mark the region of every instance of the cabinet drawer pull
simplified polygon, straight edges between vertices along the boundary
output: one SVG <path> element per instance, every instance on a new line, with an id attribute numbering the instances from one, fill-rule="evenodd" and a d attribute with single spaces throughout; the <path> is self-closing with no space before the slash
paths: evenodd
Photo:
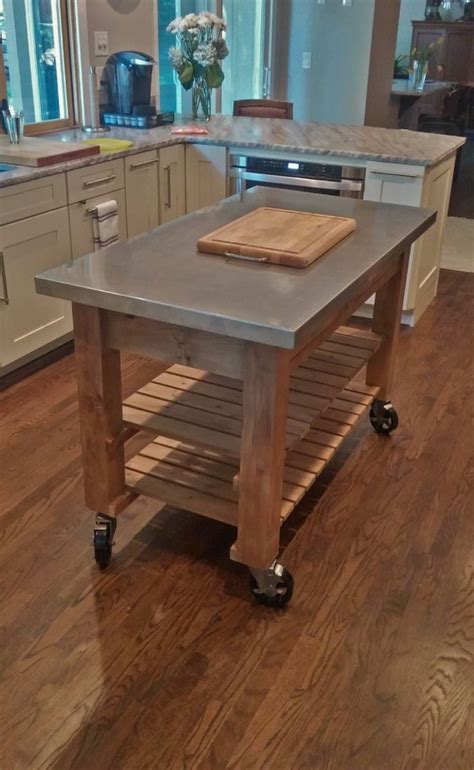
<path id="1" fill-rule="evenodd" d="M 165 207 L 167 208 L 171 208 L 172 203 L 171 198 L 171 169 L 170 165 L 166 165 L 165 169 L 167 176 L 167 199 L 165 203 Z"/>
<path id="2" fill-rule="evenodd" d="M 158 158 L 154 158 L 154 159 L 147 160 L 135 163 L 130 163 L 130 168 L 133 169 L 139 168 L 145 166 L 153 164 L 158 162 Z"/>
<path id="3" fill-rule="evenodd" d="M 83 186 L 87 188 L 90 187 L 107 182 L 112 181 L 116 178 L 117 174 L 112 174 L 108 176 L 107 176 L 94 180 L 87 180 L 83 182 Z"/>
<path id="4" fill-rule="evenodd" d="M 400 172 L 384 171 L 380 171 L 374 170 L 369 172 L 369 173 L 373 175 L 392 176 L 416 179 L 421 178 L 418 174 L 413 174 Z"/>
<path id="5" fill-rule="evenodd" d="M 8 289 L 7 284 L 5 268 L 4 255 L 3 251 L 0 251 L 0 267 L 2 278 L 3 296 L 0 296 L 0 302 L 2 302 L 6 305 L 10 304 L 9 303 Z"/>

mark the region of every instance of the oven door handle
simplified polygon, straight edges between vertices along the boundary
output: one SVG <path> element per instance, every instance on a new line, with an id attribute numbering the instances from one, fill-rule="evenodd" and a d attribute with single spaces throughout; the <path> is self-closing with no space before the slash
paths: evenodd
<path id="1" fill-rule="evenodd" d="M 263 182 L 269 182 L 275 184 L 298 187 L 304 187 L 314 189 L 323 189 L 339 191 L 358 192 L 362 192 L 364 184 L 363 181 L 342 180 L 338 181 L 291 176 L 268 174 L 253 172 L 237 168 L 230 168 L 229 173 L 230 177 L 244 181 Z"/>

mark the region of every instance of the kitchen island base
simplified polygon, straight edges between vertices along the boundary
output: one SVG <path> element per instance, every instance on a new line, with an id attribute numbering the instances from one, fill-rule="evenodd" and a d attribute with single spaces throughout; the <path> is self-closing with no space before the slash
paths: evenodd
<path id="1" fill-rule="evenodd" d="M 279 562 L 281 526 L 367 409 L 376 432 L 390 434 L 399 420 L 389 400 L 409 254 L 412 244 L 435 222 L 436 212 L 410 207 L 258 187 L 189 216 L 182 222 L 171 222 L 148 234 L 37 276 L 38 291 L 72 301 L 76 342 L 77 374 L 86 505 L 97 514 L 94 540 L 97 562 L 105 567 L 111 557 L 116 516 L 140 494 L 236 526 L 237 536 L 229 556 L 250 568 L 252 594 L 261 602 L 279 607 L 289 601 L 293 588 L 292 578 Z M 237 260 L 220 260 L 195 250 L 199 238 L 261 206 L 349 217 L 358 223 L 354 231 L 304 271 Z M 122 399 L 120 355 L 122 351 L 158 360 L 161 374 Z M 358 307 L 374 293 L 375 301 L 371 329 L 356 329 L 348 325 Z M 144 447 L 133 457 L 125 454 L 125 442 L 139 431 Z"/>
<path id="2" fill-rule="evenodd" d="M 250 567 L 250 591 L 261 604 L 282 608 L 293 594 L 293 577 L 278 561 L 280 527 L 363 416 L 370 410 L 370 421 L 377 432 L 388 434 L 398 425 L 398 417 L 388 399 L 407 263 L 405 251 L 379 281 L 372 330 L 338 325 L 344 311 L 349 319 L 358 298 L 338 309 L 312 339 L 294 351 L 238 340 L 78 304 L 73 305 L 86 498 L 87 505 L 97 513 L 94 535 L 95 561 L 104 569 L 110 561 L 118 513 L 141 494 L 237 527 L 237 539 L 230 552 L 231 558 Z M 120 349 L 178 363 L 171 365 L 122 402 L 120 374 Z M 142 431 L 152 434 L 154 440 L 126 461 L 124 443 L 133 435 Z M 359 375 L 366 368 L 365 383 Z"/>

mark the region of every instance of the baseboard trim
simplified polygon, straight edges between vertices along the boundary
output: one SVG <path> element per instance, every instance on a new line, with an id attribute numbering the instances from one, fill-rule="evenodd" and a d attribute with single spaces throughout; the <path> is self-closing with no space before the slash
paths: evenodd
<path id="1" fill-rule="evenodd" d="M 0 368 L 0 391 L 4 390 L 63 357 L 72 353 L 74 348 L 73 337 L 72 333 L 68 333 L 57 340 L 44 346 L 38 350 L 31 353 L 12 363 Z"/>

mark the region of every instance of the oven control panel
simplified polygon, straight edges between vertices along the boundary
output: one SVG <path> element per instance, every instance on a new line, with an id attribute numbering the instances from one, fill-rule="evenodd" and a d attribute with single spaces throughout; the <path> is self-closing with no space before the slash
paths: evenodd
<path id="1" fill-rule="evenodd" d="M 342 167 L 328 164 L 311 163 L 298 160 L 298 161 L 281 160 L 255 157 L 246 157 L 246 168 L 248 171 L 285 176 L 309 178 L 326 179 L 340 181 L 342 177 Z"/>

